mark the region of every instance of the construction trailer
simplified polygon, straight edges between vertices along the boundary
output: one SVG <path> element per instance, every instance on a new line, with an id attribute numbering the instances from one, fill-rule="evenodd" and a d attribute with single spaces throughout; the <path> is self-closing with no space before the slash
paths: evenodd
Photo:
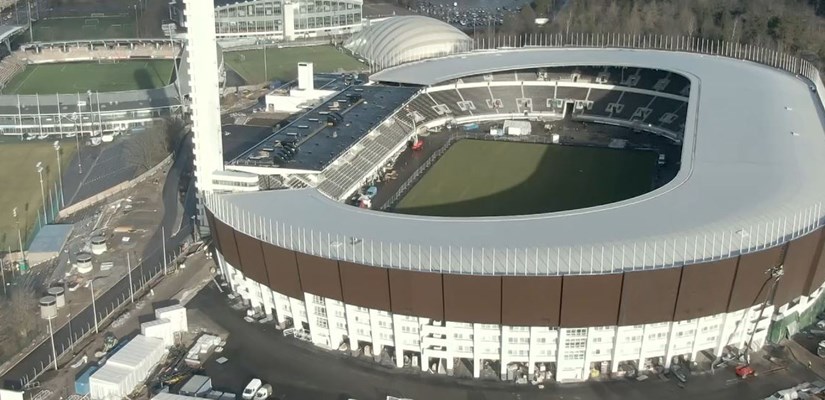
<path id="1" fill-rule="evenodd" d="M 105 364 L 92 374 L 89 380 L 89 396 L 91 400 L 106 400 L 124 398 L 144 382 L 155 367 L 159 364 L 166 352 L 166 347 L 162 339 L 137 335 L 108 359 Z"/>

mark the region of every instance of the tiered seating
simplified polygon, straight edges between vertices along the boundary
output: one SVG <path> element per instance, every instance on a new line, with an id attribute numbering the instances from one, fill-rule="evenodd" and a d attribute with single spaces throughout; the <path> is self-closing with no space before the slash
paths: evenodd
<path id="1" fill-rule="evenodd" d="M 463 114 L 465 110 L 471 114 L 471 111 L 465 106 L 463 111 L 459 103 L 463 101 L 457 91 L 452 89 L 447 90 L 437 91 L 428 93 L 430 97 L 435 101 L 437 107 L 440 105 L 446 105 L 449 109 L 446 113 L 452 114 L 456 113 Z M 441 115 L 445 110 L 434 110 L 437 114 Z"/>
<path id="2" fill-rule="evenodd" d="M 324 171 L 317 189 L 333 199 L 341 199 L 355 185 L 368 179 L 371 172 L 395 147 L 407 140 L 411 132 L 408 126 L 400 121 L 395 117 L 391 117 L 380 125 L 346 155 L 342 157 Z"/>
<path id="3" fill-rule="evenodd" d="M 307 183 L 302 179 L 298 176 L 292 176 L 286 181 L 286 186 L 292 188 L 296 189 L 305 188 L 309 186 L 309 184 Z"/>
<path id="4" fill-rule="evenodd" d="M 535 112 L 549 112 L 553 111 L 553 108 L 548 106 L 548 99 L 552 101 L 554 94 L 554 86 L 535 86 L 523 85 L 522 89 L 525 98 L 529 98 L 532 99 L 532 110 Z"/>
<path id="5" fill-rule="evenodd" d="M 0 82 L 4 85 L 8 83 L 15 75 L 23 71 L 26 65 L 25 60 L 21 57 L 19 53 L 14 53 L 0 60 Z"/>
<path id="6" fill-rule="evenodd" d="M 431 98 L 425 94 L 421 94 L 416 97 L 409 105 L 405 113 L 408 118 L 412 118 L 411 114 L 416 113 L 424 117 L 423 121 L 432 121 L 441 117 L 431 108 L 436 105 Z"/>
<path id="7" fill-rule="evenodd" d="M 587 96 L 588 90 L 587 88 L 571 87 L 557 86 L 555 98 L 559 99 L 570 100 L 584 100 Z"/>
<path id="8" fill-rule="evenodd" d="M 495 107 L 491 107 L 491 90 L 487 87 L 476 87 L 474 88 L 462 88 L 458 89 L 465 101 L 472 103 L 475 107 L 474 114 L 480 115 L 487 114 L 494 114 L 499 110 Z M 456 110 L 458 116 L 463 116 L 470 115 L 469 113 Z"/>
<path id="9" fill-rule="evenodd" d="M 58 62 L 64 60 L 83 60 L 106 59 L 124 60 L 133 57 L 171 59 L 179 53 L 179 47 L 166 44 L 149 43 L 139 44 L 123 44 L 99 46 L 94 46 L 90 44 L 73 44 L 64 46 L 42 47 L 38 51 L 31 47 L 23 52 L 23 56 L 31 63 L 37 63 Z"/>

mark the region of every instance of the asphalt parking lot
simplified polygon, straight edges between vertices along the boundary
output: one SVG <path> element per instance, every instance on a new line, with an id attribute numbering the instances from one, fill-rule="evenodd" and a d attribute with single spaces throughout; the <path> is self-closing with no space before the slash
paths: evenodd
<path id="1" fill-rule="evenodd" d="M 136 168 L 124 160 L 125 148 L 128 141 L 139 139 L 138 133 L 125 136 L 118 136 L 112 143 L 104 143 L 98 146 L 90 146 L 82 142 L 80 152 L 75 154 L 72 161 L 63 172 L 64 201 L 67 206 L 93 196 L 107 189 L 133 178 L 136 173 Z"/>
<path id="2" fill-rule="evenodd" d="M 438 399 L 495 400 L 566 399 L 761 399 L 777 391 L 799 383 L 819 379 L 816 375 L 803 365 L 795 363 L 755 378 L 744 380 L 737 379 L 730 367 L 713 375 L 705 374 L 691 377 L 682 389 L 674 381 L 652 378 L 644 382 L 627 381 L 595 382 L 559 385 L 549 384 L 543 390 L 530 386 L 518 386 L 502 382 L 452 378 L 381 366 L 370 360 L 358 359 L 336 352 L 322 350 L 292 338 L 286 338 L 271 325 L 251 324 L 243 321 L 243 311 L 232 309 L 225 295 L 218 292 L 213 283 L 196 295 L 189 307 L 207 317 L 230 334 L 225 351 L 216 355 L 205 364 L 206 373 L 212 377 L 214 386 L 219 389 L 239 393 L 251 378 L 258 377 L 273 385 L 275 398 L 282 400 L 296 399 L 339 400 L 351 398 L 362 400 L 384 400 L 387 395 L 423 400 Z M 757 370 L 766 371 L 775 367 L 761 360 Z M 217 364 L 214 359 L 222 356 L 229 359 L 224 365 Z"/>

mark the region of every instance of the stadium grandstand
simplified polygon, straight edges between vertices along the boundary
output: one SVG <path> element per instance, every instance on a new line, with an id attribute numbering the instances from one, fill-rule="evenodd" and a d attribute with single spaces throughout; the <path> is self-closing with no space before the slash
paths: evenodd
<path id="1" fill-rule="evenodd" d="M 241 41 L 245 39 L 295 40 L 325 37 L 347 36 L 360 30 L 362 23 L 362 0 L 317 1 L 313 0 L 287 1 L 283 0 L 214 0 L 217 39 L 222 42 Z M 183 1 L 177 0 L 174 9 L 177 23 L 182 27 L 187 27 Z"/>
<path id="2" fill-rule="evenodd" d="M 0 94 L 0 132 L 4 135 L 19 135 L 45 138 L 51 135 L 97 135 L 107 132 L 119 132 L 145 123 L 155 118 L 181 113 L 188 91 L 188 63 L 187 54 L 180 42 L 160 39 L 110 39 L 106 40 L 28 43 L 0 60 L 0 85 L 5 93 L 9 91 L 8 84 L 29 68 L 36 68 L 53 64 L 78 65 L 85 63 L 105 64 L 108 69 L 117 69 L 119 63 L 139 61 L 170 60 L 176 64 L 170 77 L 173 81 L 165 83 L 163 87 L 120 91 L 92 91 L 82 87 L 73 92 L 39 92 L 34 94 Z M 19 83 L 17 89 L 26 85 L 24 81 Z M 84 86 L 81 81 L 73 84 Z"/>
<path id="3" fill-rule="evenodd" d="M 821 173 L 825 160 L 825 129 L 820 118 L 825 102 L 825 88 L 815 67 L 805 60 L 773 50 L 688 37 L 612 35 L 537 35 L 469 41 L 458 34 L 447 49 L 433 47 L 428 39 L 400 41 L 384 36 L 414 37 L 418 26 L 385 20 L 397 29 L 369 29 L 353 37 L 353 51 L 369 59 L 374 73 L 364 85 L 352 84 L 236 158 L 222 157 L 220 126 L 195 126 L 196 173 L 204 220 L 211 229 L 221 274 L 233 292 L 292 332 L 320 347 L 388 357 L 397 364 L 451 375 L 461 364 L 477 377 L 490 370 L 503 380 L 580 381 L 599 374 L 618 374 L 702 359 L 747 357 L 763 345 L 787 337 L 824 307 L 825 267 Z M 347 205 L 348 200 L 391 188 L 377 183 L 392 164 L 417 158 L 412 147 L 422 138 L 447 144 L 426 154 L 429 161 L 449 156 L 451 140 L 469 134 L 478 141 L 541 144 L 558 151 L 580 148 L 579 143 L 553 131 L 494 133 L 483 126 L 552 126 L 564 123 L 582 127 L 581 138 L 605 127 L 607 141 L 586 143 L 620 152 L 632 150 L 612 146 L 617 140 L 639 148 L 655 142 L 675 151 L 672 177 L 633 197 L 561 211 L 523 214 L 504 201 L 496 215 L 472 218 L 402 214 Z M 493 158 L 475 157 L 456 168 L 468 178 L 461 189 L 472 190 L 469 179 L 480 166 L 509 167 Z M 215 26 L 206 17 L 189 47 L 212 46 L 207 35 Z M 212 87 L 216 74 L 198 71 L 192 75 L 192 86 Z M 432 172 L 427 161 L 403 183 L 414 184 Z M 574 169 L 569 186 L 552 187 L 558 197 L 581 186 Z M 206 114 L 211 100 L 194 97 L 193 107 Z M 433 30 L 449 30 L 429 20 Z"/>

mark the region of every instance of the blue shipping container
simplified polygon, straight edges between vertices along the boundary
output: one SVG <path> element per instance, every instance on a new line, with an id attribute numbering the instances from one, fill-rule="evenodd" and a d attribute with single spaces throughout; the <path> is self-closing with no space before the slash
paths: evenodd
<path id="1" fill-rule="evenodd" d="M 99 369 L 99 365 L 91 364 L 76 377 L 75 384 L 75 392 L 80 395 L 87 395 L 90 393 L 90 389 L 89 384 L 90 376 Z"/>

